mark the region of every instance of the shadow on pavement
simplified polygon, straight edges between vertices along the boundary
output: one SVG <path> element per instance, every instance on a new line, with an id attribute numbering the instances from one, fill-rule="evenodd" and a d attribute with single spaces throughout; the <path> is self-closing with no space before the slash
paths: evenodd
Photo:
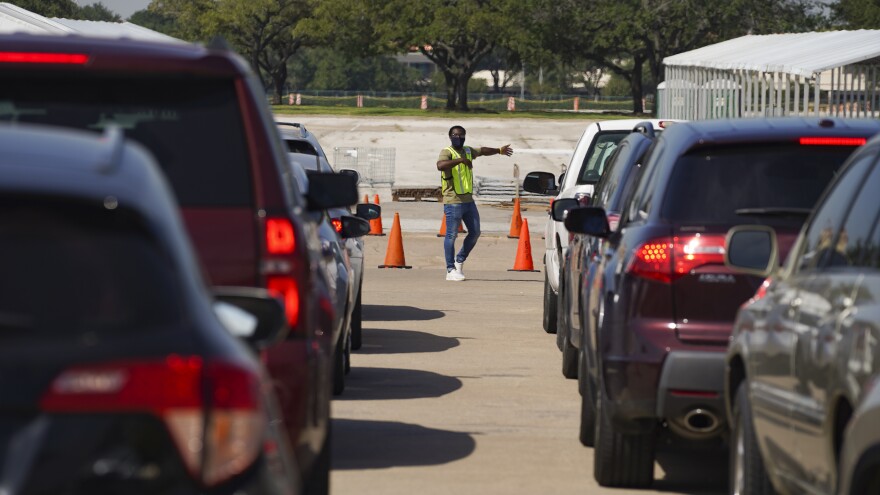
<path id="1" fill-rule="evenodd" d="M 370 305 L 364 304 L 362 307 L 362 318 L 366 321 L 422 321 L 438 319 L 445 316 L 444 311 L 434 310 L 429 310 L 410 306 L 376 305 Z"/>
<path id="2" fill-rule="evenodd" d="M 665 478 L 654 481 L 653 488 L 659 491 L 684 493 L 696 495 L 710 495 L 726 493 L 727 487 L 728 473 L 727 454 L 723 451 L 699 451 L 659 447 L 657 454 L 657 461 L 665 473 Z"/>
<path id="3" fill-rule="evenodd" d="M 361 349 L 355 352 L 359 354 L 389 354 L 412 353 L 442 352 L 458 346 L 460 341 L 456 338 L 444 337 L 424 332 L 405 330 L 377 329 L 363 328 L 363 344 Z"/>
<path id="4" fill-rule="evenodd" d="M 346 376 L 346 385 L 344 393 L 340 396 L 334 398 L 334 400 L 379 400 L 429 398 L 439 397 L 455 391 L 462 387 L 462 382 L 457 378 L 426 371 L 419 370 L 388 368 L 358 368 L 355 364 L 350 374 Z"/>
<path id="5" fill-rule="evenodd" d="M 444 464 L 467 457 L 475 451 L 475 441 L 470 434 L 429 428 L 418 425 L 397 422 L 332 419 L 332 469 L 344 470 L 349 469 L 378 469 L 402 466 L 419 466 Z"/>

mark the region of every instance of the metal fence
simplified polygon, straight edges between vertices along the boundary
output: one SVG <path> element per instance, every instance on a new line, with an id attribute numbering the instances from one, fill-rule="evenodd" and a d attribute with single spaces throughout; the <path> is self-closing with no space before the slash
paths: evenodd
<path id="1" fill-rule="evenodd" d="M 396 148 L 336 147 L 334 151 L 334 166 L 337 170 L 344 169 L 352 169 L 358 171 L 361 176 L 361 184 L 371 185 L 382 184 L 394 185 Z"/>
<path id="2" fill-rule="evenodd" d="M 557 111 L 580 112 L 628 112 L 632 110 L 632 98 L 623 96 L 538 95 L 527 95 L 523 96 L 486 93 L 470 93 L 468 101 L 470 107 L 494 111 Z M 352 91 L 304 91 L 287 94 L 282 101 L 287 105 L 377 108 L 441 109 L 446 107 L 446 95 L 442 93 L 415 93 Z M 653 96 L 649 95 L 643 102 L 646 112 L 653 111 Z"/>

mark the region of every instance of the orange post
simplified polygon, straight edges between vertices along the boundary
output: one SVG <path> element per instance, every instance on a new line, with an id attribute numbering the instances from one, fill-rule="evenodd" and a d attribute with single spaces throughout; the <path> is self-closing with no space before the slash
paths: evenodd
<path id="1" fill-rule="evenodd" d="M 370 225 L 371 229 L 368 235 L 375 236 L 384 236 L 381 215 L 379 217 L 370 221 Z M 374 203 L 379 206 L 379 195 L 375 193 L 374 198 Z"/>
<path id="2" fill-rule="evenodd" d="M 445 237 L 446 233 L 446 222 L 445 213 L 442 218 L 442 220 L 439 232 L 438 231 L 437 237 Z M 463 223 L 459 223 L 459 233 L 464 233 L 466 232 L 464 228 Z"/>
<path id="3" fill-rule="evenodd" d="M 366 204 L 370 204 L 369 199 L 367 194 L 364 195 L 363 203 Z"/>
<path id="4" fill-rule="evenodd" d="M 386 252 L 386 256 L 384 264 L 377 267 L 379 268 L 394 268 L 411 269 L 411 266 L 406 266 L 399 217 L 399 213 L 395 213 L 394 219 Z"/>
<path id="5" fill-rule="evenodd" d="M 518 246 L 514 266 L 510 271 L 538 272 L 540 270 L 534 270 L 533 261 L 531 251 L 530 238 L 527 219 L 524 219 L 522 225 L 521 234 L 519 238 Z"/>
<path id="6" fill-rule="evenodd" d="M 518 238 L 520 237 L 523 220 L 521 216 L 520 205 L 520 199 L 515 197 L 514 204 L 514 209 L 509 232 L 508 238 Z"/>

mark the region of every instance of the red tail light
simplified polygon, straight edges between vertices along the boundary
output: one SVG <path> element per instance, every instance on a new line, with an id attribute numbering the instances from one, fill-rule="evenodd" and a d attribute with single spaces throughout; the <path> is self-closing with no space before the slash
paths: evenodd
<path id="1" fill-rule="evenodd" d="M 334 229 L 337 233 L 341 233 L 342 231 L 342 222 L 341 218 L 332 218 L 331 221 L 332 224 Z"/>
<path id="2" fill-rule="evenodd" d="M 153 414 L 163 419 L 190 474 L 207 486 L 213 486 L 245 470 L 256 460 L 262 447 L 262 439 L 266 424 L 262 410 L 258 377 L 251 371 L 227 362 L 203 362 L 202 357 L 172 355 L 161 361 L 116 362 L 70 368 L 56 378 L 40 402 L 44 411 L 56 413 L 101 413 L 140 412 Z"/>
<path id="3" fill-rule="evenodd" d="M 579 206 L 589 206 L 591 198 L 590 193 L 575 193 L 574 198 L 577 201 Z"/>
<path id="4" fill-rule="evenodd" d="M 294 278 L 290 276 L 277 275 L 267 277 L 267 289 L 273 292 L 283 299 L 288 323 L 292 329 L 296 329 L 299 322 L 300 312 L 300 293 L 299 286 Z"/>
<path id="5" fill-rule="evenodd" d="M 867 138 L 859 137 L 801 137 L 799 140 L 800 145 L 836 146 L 859 146 L 863 145 L 867 142 Z"/>
<path id="6" fill-rule="evenodd" d="M 711 234 L 696 234 L 692 236 L 669 237 L 650 240 L 638 247 L 626 271 L 640 277 L 659 281 L 665 283 L 669 283 L 675 279 L 687 274 L 698 267 L 710 264 L 723 264 L 724 248 L 724 236 Z"/>
<path id="7" fill-rule="evenodd" d="M 0 63 L 17 63 L 40 64 L 82 65 L 86 64 L 89 60 L 89 56 L 85 54 L 59 53 L 23 52 L 0 52 Z"/>
<path id="8" fill-rule="evenodd" d="M 768 289 L 772 282 L 772 278 L 766 278 L 762 283 L 757 290 L 755 294 L 752 298 L 752 301 L 756 301 L 761 299 L 765 297 Z"/>
<path id="9" fill-rule="evenodd" d="M 292 254 L 296 246 L 295 232 L 292 224 L 289 219 L 281 218 L 270 218 L 266 220 L 266 245 L 269 254 L 277 255 L 284 254 Z"/>

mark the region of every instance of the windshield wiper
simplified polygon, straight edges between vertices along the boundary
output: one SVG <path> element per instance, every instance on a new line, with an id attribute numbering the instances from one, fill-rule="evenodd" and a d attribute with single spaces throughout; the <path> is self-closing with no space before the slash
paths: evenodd
<path id="1" fill-rule="evenodd" d="M 807 217 L 811 212 L 811 208 L 781 207 L 770 207 L 768 208 L 743 208 L 735 210 L 735 214 L 740 215 L 769 216 L 778 216 L 793 215 Z"/>

